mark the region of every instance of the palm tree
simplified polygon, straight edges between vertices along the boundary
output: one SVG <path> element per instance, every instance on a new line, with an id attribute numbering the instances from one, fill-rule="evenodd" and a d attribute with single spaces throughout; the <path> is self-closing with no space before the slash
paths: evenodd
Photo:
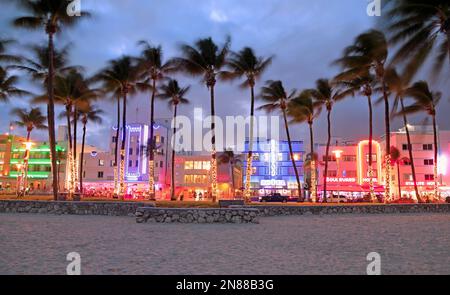
<path id="1" fill-rule="evenodd" d="M 396 54 L 393 58 L 393 63 L 405 62 L 405 71 L 408 80 L 412 78 L 427 60 L 433 57 L 434 59 L 433 73 L 435 77 L 440 73 L 446 59 L 450 59 L 450 4 L 448 0 L 388 0 L 385 6 L 382 22 L 386 30 L 390 35 L 389 42 L 399 47 Z"/>
<path id="2" fill-rule="evenodd" d="M 342 100 L 349 95 L 353 93 L 353 89 L 341 89 L 332 84 L 333 83 L 326 79 L 320 79 L 316 81 L 316 88 L 308 90 L 308 91 L 314 100 L 314 104 L 319 107 L 324 107 L 327 111 L 327 142 L 325 159 L 324 180 L 324 196 L 323 201 L 326 202 L 327 190 L 327 181 L 329 158 L 330 147 L 331 141 L 331 116 L 332 110 L 334 103 L 338 102 Z"/>
<path id="3" fill-rule="evenodd" d="M 347 77 L 346 71 L 342 74 L 337 75 L 334 80 L 336 84 L 343 88 L 345 92 L 346 91 L 353 96 L 358 93 L 361 94 L 367 98 L 369 115 L 368 117 L 369 133 L 369 144 L 368 142 L 369 150 L 368 168 L 369 188 L 369 195 L 372 202 L 376 202 L 373 179 L 373 112 L 373 108 L 372 97 L 376 84 L 375 79 L 368 71 L 359 75 L 361 76 L 346 81 Z"/>
<path id="4" fill-rule="evenodd" d="M 228 37 L 221 49 L 210 37 L 205 39 L 201 39 L 195 42 L 194 46 L 186 45 L 187 44 L 181 46 L 182 56 L 181 58 L 176 58 L 171 61 L 175 67 L 193 76 L 202 76 L 205 83 L 210 92 L 211 120 L 211 192 L 213 201 L 215 202 L 217 198 L 217 162 L 216 153 L 215 120 L 215 95 L 214 91 L 217 80 L 216 79 L 218 75 L 220 75 L 222 69 L 226 64 L 226 59 L 228 54 L 231 41 Z"/>
<path id="5" fill-rule="evenodd" d="M 269 80 L 263 88 L 262 86 L 261 97 L 263 100 L 268 102 L 267 104 L 262 106 L 259 108 L 267 111 L 268 112 L 272 112 L 279 109 L 281 111 L 284 121 L 287 138 L 289 147 L 290 155 L 295 174 L 299 196 L 299 201 L 302 201 L 302 196 L 301 185 L 298 171 L 293 151 L 292 145 L 287 118 L 287 109 L 289 101 L 294 98 L 296 91 L 294 90 L 289 94 L 286 92 L 282 82 Z"/>
<path id="6" fill-rule="evenodd" d="M 306 122 L 309 126 L 310 140 L 310 155 L 314 155 L 314 147 L 313 124 L 315 119 L 319 116 L 321 111 L 321 107 L 314 102 L 312 96 L 312 92 L 308 90 L 305 90 L 295 97 L 289 101 L 288 106 L 288 115 L 292 118 L 292 122 L 297 123 L 302 123 Z M 311 201 L 316 203 L 317 199 L 317 184 L 316 171 L 317 171 L 315 159 L 312 156 L 310 161 L 311 181 Z"/>
<path id="7" fill-rule="evenodd" d="M 340 75 L 352 79 L 358 77 L 363 73 L 370 72 L 374 74 L 381 87 L 385 108 L 385 131 L 386 135 L 385 156 L 385 202 L 391 199 L 391 182 L 390 177 L 391 173 L 390 152 L 390 111 L 388 90 L 385 79 L 385 66 L 388 56 L 388 44 L 384 34 L 376 30 L 370 30 L 357 36 L 353 44 L 345 49 L 343 57 L 336 62 L 340 64 L 348 71 Z"/>
<path id="8" fill-rule="evenodd" d="M 181 88 L 176 80 L 169 80 L 168 82 L 160 87 L 160 94 L 158 94 L 158 98 L 165 99 L 169 99 L 169 105 L 173 107 L 173 120 L 172 147 L 171 170 L 171 200 L 176 200 L 175 191 L 175 158 L 176 154 L 175 149 L 177 141 L 176 136 L 176 131 L 177 125 L 176 123 L 178 106 L 181 104 L 188 104 L 189 100 L 184 96 L 189 92 L 190 86 Z"/>
<path id="9" fill-rule="evenodd" d="M 240 165 L 242 162 L 240 155 L 236 155 L 233 151 L 233 150 L 229 149 L 219 154 L 218 159 L 218 163 L 221 164 L 227 164 L 229 165 L 231 181 L 232 183 L 232 189 L 233 199 L 235 196 L 236 191 L 234 173 L 234 169 L 236 165 Z"/>
<path id="10" fill-rule="evenodd" d="M 413 104 L 409 105 L 404 108 L 402 113 L 407 114 L 417 113 L 420 112 L 424 112 L 432 118 L 433 129 L 434 143 L 434 198 L 439 199 L 438 167 L 437 165 L 438 157 L 438 136 L 436 118 L 436 109 L 439 102 L 442 96 L 442 92 L 432 92 L 429 87 L 427 82 L 423 81 L 420 81 L 415 83 L 409 88 L 405 91 L 405 96 L 410 97 L 414 100 Z"/>
<path id="11" fill-rule="evenodd" d="M 240 88 L 250 88 L 250 97 L 251 101 L 250 110 L 250 119 L 249 152 L 247 156 L 247 161 L 244 198 L 247 203 L 249 201 L 251 194 L 251 176 L 252 170 L 254 130 L 255 104 L 255 95 L 254 90 L 256 82 L 268 68 L 272 62 L 273 56 L 267 58 L 261 57 L 257 57 L 253 49 L 249 47 L 246 47 L 237 53 L 231 51 L 227 64 L 231 71 L 224 71 L 221 76 L 224 80 L 229 79 L 233 80 L 240 78 L 244 78 L 244 82 L 240 84 Z"/>
<path id="12" fill-rule="evenodd" d="M 151 89 L 150 106 L 150 137 L 151 141 L 150 143 L 154 145 L 154 128 L 153 130 L 154 122 L 155 98 L 157 91 L 157 82 L 167 77 L 168 73 L 173 71 L 174 69 L 172 64 L 168 62 L 164 63 L 163 60 L 163 53 L 161 45 L 156 47 L 150 45 L 147 41 L 140 41 L 139 45 L 144 46 L 138 61 L 141 73 L 140 74 L 143 79 L 145 84 L 149 84 Z M 150 149 L 150 156 L 148 161 L 149 167 L 149 198 L 153 200 L 155 197 L 154 164 L 154 147 Z"/>
<path id="13" fill-rule="evenodd" d="M 93 80 L 98 81 L 102 81 L 104 85 L 104 89 L 108 90 L 115 89 L 113 93 L 120 93 L 123 102 L 122 113 L 122 134 L 121 139 L 120 160 L 121 158 L 118 174 L 120 177 L 119 189 L 115 188 L 118 195 L 122 198 L 126 191 L 125 182 L 125 177 L 124 173 L 125 169 L 125 162 L 126 122 L 126 113 L 127 99 L 129 94 L 132 95 L 138 90 L 138 68 L 135 59 L 129 56 L 123 56 L 118 59 L 109 61 L 108 66 L 95 76 Z M 117 137 L 115 141 L 119 141 Z"/>
<path id="14" fill-rule="evenodd" d="M 414 159 L 412 148 L 412 145 L 408 122 L 407 115 L 404 111 L 405 106 L 404 103 L 405 92 L 408 87 L 409 82 L 404 76 L 400 76 L 394 68 L 389 68 L 386 72 L 386 80 L 389 91 L 396 96 L 395 97 L 392 112 L 395 116 L 401 116 L 403 119 L 404 126 L 407 138 L 408 149 L 412 175 L 414 184 L 414 188 L 418 201 L 421 202 L 420 196 L 417 183 L 417 177 L 415 168 Z"/>
<path id="15" fill-rule="evenodd" d="M 80 109 L 81 121 L 83 126 L 82 137 L 82 144 L 81 148 L 79 177 L 80 191 L 83 195 L 83 173 L 84 157 L 85 143 L 87 124 L 90 122 L 100 124 L 102 123 L 102 119 L 101 115 L 105 112 L 97 107 L 89 104 L 87 107 Z"/>
<path id="16" fill-rule="evenodd" d="M 46 118 L 41 112 L 40 108 L 32 108 L 28 111 L 27 109 L 16 108 L 12 110 L 12 114 L 16 116 L 19 119 L 14 123 L 18 126 L 26 128 L 27 132 L 26 142 L 28 143 L 30 142 L 31 132 L 35 129 L 46 129 L 47 127 L 45 124 Z M 25 151 L 24 160 L 24 165 L 23 165 L 25 172 L 24 178 L 23 189 L 26 190 L 27 186 L 28 169 L 29 151 L 28 146 Z"/>
<path id="17" fill-rule="evenodd" d="M 48 37 L 48 69 L 47 90 L 49 99 L 48 106 L 48 121 L 49 137 L 51 156 L 53 183 L 53 193 L 55 201 L 58 195 L 56 152 L 55 123 L 54 98 L 54 76 L 55 72 L 54 61 L 54 42 L 53 38 L 56 33 L 62 31 L 63 27 L 69 27 L 74 25 L 83 18 L 90 14 L 84 11 L 82 11 L 80 17 L 73 17 L 68 15 L 67 8 L 68 4 L 66 0 L 25 0 L 17 2 L 20 7 L 29 14 L 16 18 L 13 22 L 14 26 L 32 29 L 44 29 Z"/>
<path id="18" fill-rule="evenodd" d="M 77 159 L 77 123 L 79 120 L 79 111 L 85 108 L 88 108 L 90 100 L 96 99 L 98 95 L 97 90 L 90 88 L 90 83 L 77 69 L 71 69 L 69 71 L 55 77 L 55 86 L 54 99 L 57 104 L 61 104 L 65 106 L 65 110 L 61 115 L 62 118 L 66 117 L 68 132 L 68 154 L 70 174 L 69 191 L 69 197 L 73 197 L 73 194 L 78 186 Z M 48 95 L 42 95 L 33 99 L 33 102 L 38 103 L 48 103 Z"/>
<path id="19" fill-rule="evenodd" d="M 19 77 L 15 75 L 10 75 L 8 72 L 8 68 L 4 68 L 0 66 L 0 101 L 4 102 L 8 101 L 10 97 L 16 96 L 20 96 L 25 95 L 30 93 L 26 91 L 18 88 L 17 88 L 16 84 L 18 83 Z"/>

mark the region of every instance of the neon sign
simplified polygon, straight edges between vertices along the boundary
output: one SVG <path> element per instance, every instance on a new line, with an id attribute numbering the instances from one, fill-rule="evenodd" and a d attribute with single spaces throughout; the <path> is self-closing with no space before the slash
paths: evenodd
<path id="1" fill-rule="evenodd" d="M 286 187 L 286 181 L 284 180 L 276 180 L 272 179 L 274 180 L 262 180 L 260 181 L 260 185 L 264 187 Z"/>

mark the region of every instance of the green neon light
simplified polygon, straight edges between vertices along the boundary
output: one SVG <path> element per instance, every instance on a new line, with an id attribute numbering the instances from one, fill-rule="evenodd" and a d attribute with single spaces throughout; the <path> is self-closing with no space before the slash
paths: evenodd
<path id="1" fill-rule="evenodd" d="M 29 159 L 28 162 L 31 165 L 51 165 L 51 160 L 49 159 Z M 12 164 L 23 164 L 24 160 L 22 159 L 11 159 L 10 162 Z"/>
<path id="2" fill-rule="evenodd" d="M 48 146 L 42 146 L 38 148 L 32 148 L 31 147 L 30 152 L 50 152 L 50 147 Z M 13 152 L 24 152 L 27 150 L 24 148 L 15 148 L 14 147 Z M 64 152 L 65 150 L 64 148 L 60 146 L 56 146 L 56 151 L 59 152 Z"/>
<path id="3" fill-rule="evenodd" d="M 49 172 L 44 172 L 30 171 L 32 172 L 28 172 L 28 178 L 43 179 L 48 178 L 49 176 Z M 16 178 L 18 177 L 20 173 L 16 171 L 10 171 L 9 177 L 12 178 Z"/>

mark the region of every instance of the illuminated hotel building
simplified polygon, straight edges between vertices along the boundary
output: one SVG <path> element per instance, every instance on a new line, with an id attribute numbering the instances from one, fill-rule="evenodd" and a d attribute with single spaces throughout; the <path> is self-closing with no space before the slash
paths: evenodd
<path id="1" fill-rule="evenodd" d="M 330 193 L 358 197 L 369 194 L 368 162 L 369 158 L 368 141 L 364 140 L 357 143 L 336 143 L 330 147 L 329 165 L 327 179 L 327 189 Z M 434 144 L 432 126 L 409 126 L 418 187 L 421 194 L 433 193 L 434 188 Z M 396 147 L 400 152 L 400 162 L 398 168 L 396 163 L 393 163 L 391 178 L 392 182 L 391 191 L 395 199 L 399 199 L 399 191 L 398 186 L 400 182 L 402 197 L 411 197 L 415 195 L 406 134 L 405 128 L 391 132 L 391 146 Z M 450 195 L 449 159 L 450 155 L 450 131 L 439 131 L 438 165 L 439 183 L 441 196 L 445 197 Z M 385 150 L 384 136 L 380 141 L 374 140 L 372 153 L 373 161 L 373 182 L 376 194 L 383 194 L 385 185 L 383 161 Z M 323 188 L 325 157 L 326 145 L 318 145 L 316 149 L 319 159 L 318 172 L 318 191 L 321 196 Z"/>
<path id="2" fill-rule="evenodd" d="M 328 162 L 327 191 L 331 194 L 340 194 L 357 197 L 369 192 L 369 185 L 370 181 L 369 174 L 369 140 L 364 140 L 358 143 L 348 142 L 342 144 L 336 143 L 330 147 Z M 380 143 L 373 139 L 372 146 L 372 179 L 376 193 L 381 193 L 385 191 L 382 185 L 382 152 Z M 318 194 L 323 195 L 324 174 L 326 157 L 326 145 L 318 145 L 316 149 L 318 156 Z"/>
<path id="3" fill-rule="evenodd" d="M 253 154 L 251 184 L 252 195 L 257 196 L 266 195 L 274 193 L 279 193 L 290 196 L 298 196 L 298 191 L 294 168 L 291 160 L 288 142 L 284 141 L 267 140 L 261 141 L 255 140 L 253 144 Z M 303 164 L 304 150 L 302 141 L 292 141 L 294 156 L 301 183 L 303 183 Z M 246 141 L 246 151 L 244 157 L 244 162 L 243 167 L 247 166 L 247 156 L 250 144 Z M 245 168 L 243 178 L 245 179 Z"/>

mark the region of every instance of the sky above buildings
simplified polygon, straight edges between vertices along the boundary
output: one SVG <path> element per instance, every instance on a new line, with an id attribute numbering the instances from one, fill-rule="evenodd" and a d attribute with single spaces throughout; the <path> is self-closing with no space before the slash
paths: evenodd
<path id="1" fill-rule="evenodd" d="M 165 57 L 170 58 L 179 55 L 178 46 L 182 43 L 192 43 L 198 38 L 211 36 L 218 43 L 223 42 L 228 34 L 232 39 L 232 49 L 236 51 L 245 46 L 253 47 L 259 56 L 275 55 L 274 62 L 258 85 L 269 79 L 283 80 L 287 89 L 301 89 L 313 87 L 317 78 L 331 78 L 340 70 L 331 64 L 353 40 L 360 33 L 374 26 L 377 19 L 366 14 L 367 0 L 178 0 L 81 0 L 82 8 L 92 13 L 92 19 L 83 21 L 76 28 L 70 29 L 55 40 L 58 47 L 69 44 L 71 64 L 84 66 L 89 75 L 104 67 L 107 61 L 123 55 L 136 55 L 140 52 L 136 41 L 147 40 L 154 44 L 163 46 Z M 363 97 L 356 97 L 337 104 L 333 113 L 333 134 L 339 137 L 356 140 L 365 138 L 368 131 L 367 102 Z M 233 84 L 227 82 L 217 84 L 216 107 L 219 116 L 245 115 L 249 114 L 249 93 Z M 47 39 L 43 31 L 33 32 L 12 28 L 9 24 L 12 18 L 21 14 L 15 6 L 2 3 L 0 14 L 0 38 L 14 38 L 24 45 L 32 43 L 44 43 Z M 183 84 L 192 86 L 190 94 L 191 106 L 181 106 L 179 113 L 192 117 L 194 107 L 203 107 L 205 115 L 209 114 L 209 98 L 207 89 L 199 80 L 177 76 Z M 113 103 L 100 102 L 106 114 L 102 125 L 89 125 L 88 143 L 106 148 L 106 139 L 115 120 L 115 108 Z M 148 122 L 149 112 L 149 94 L 139 94 L 132 98 L 128 110 L 129 122 Z M 12 119 L 9 113 L 12 107 L 28 107 L 28 97 L 12 99 L 9 103 L 3 103 L 0 112 L 0 132 L 6 132 Z M 450 129 L 450 122 L 444 115 L 450 111 L 448 100 L 448 83 L 442 82 L 435 86 L 445 93 L 438 119 L 442 129 Z M 378 136 L 383 135 L 383 105 L 376 105 L 375 110 L 374 130 Z M 326 135 L 326 122 L 323 113 L 316 125 L 316 139 L 322 143 Z M 307 126 L 293 126 L 291 132 L 294 138 L 308 140 Z M 166 102 L 157 102 L 156 117 L 171 117 L 171 111 Z M 30 82 L 24 79 L 21 83 L 23 87 L 39 92 Z M 400 128 L 401 122 L 397 119 L 393 124 L 393 128 Z M 45 132 L 35 133 L 40 140 L 45 138 Z M 423 117 L 414 117 L 415 124 L 422 122 Z M 424 71 L 418 78 L 428 78 Z M 20 53 L 24 54 L 23 49 L 14 48 Z"/>

